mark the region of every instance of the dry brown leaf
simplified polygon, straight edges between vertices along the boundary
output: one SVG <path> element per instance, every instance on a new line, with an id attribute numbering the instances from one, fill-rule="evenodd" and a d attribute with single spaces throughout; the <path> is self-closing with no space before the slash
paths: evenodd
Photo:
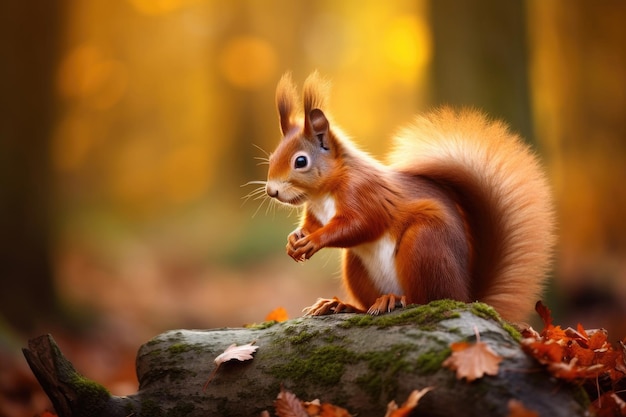
<path id="1" fill-rule="evenodd" d="M 531 329 L 522 332 L 523 338 L 521 342 L 522 348 L 540 362 L 546 366 L 548 371 L 555 377 L 597 387 L 590 394 L 590 398 L 597 398 L 592 403 L 590 409 L 593 415 L 600 417 L 609 416 L 626 416 L 626 404 L 617 394 L 626 376 L 626 348 L 623 342 L 620 343 L 621 348 L 615 349 L 609 341 L 608 334 L 605 329 L 585 329 L 580 323 L 576 329 L 569 328 L 565 329 L 553 324 L 550 310 L 540 300 L 536 305 L 536 310 L 544 322 L 544 329 L 539 333 Z M 611 381 L 610 388 L 600 388 L 599 379 Z"/>
<path id="2" fill-rule="evenodd" d="M 275 411 L 278 417 L 310 417 L 303 406 L 301 401 L 294 394 L 281 388 L 281 390 L 274 402 Z"/>
<path id="3" fill-rule="evenodd" d="M 552 325 L 551 311 L 539 301 L 535 307 L 544 322 L 544 328 L 541 333 L 527 331 L 523 332 L 522 348 L 547 367 L 548 371 L 557 378 L 579 381 L 596 379 L 603 375 L 615 383 L 624 377 L 626 367 L 621 366 L 624 362 L 624 350 L 615 350 L 609 341 L 607 332 L 603 329 L 585 329 L 580 323 L 576 329 L 568 328 L 564 330 L 559 326 Z"/>
<path id="4" fill-rule="evenodd" d="M 346 409 L 327 403 L 322 403 L 317 399 L 310 402 L 301 401 L 292 393 L 282 388 L 274 404 L 277 417 L 353 417 Z"/>
<path id="5" fill-rule="evenodd" d="M 387 411 L 385 417 L 402 417 L 409 416 L 414 409 L 417 405 L 419 401 L 423 396 L 435 387 L 427 387 L 421 390 L 415 390 L 410 393 L 407 399 L 399 409 L 394 399 L 389 403 L 387 407 Z"/>
<path id="6" fill-rule="evenodd" d="M 514 399 L 510 399 L 508 403 L 509 415 L 508 417 L 539 417 L 539 414 L 537 412 L 529 410 L 524 406 L 522 402 Z"/>
<path id="7" fill-rule="evenodd" d="M 216 366 L 203 387 L 203 391 L 206 391 L 209 384 L 217 372 L 222 363 L 227 362 L 232 360 L 245 361 L 253 359 L 253 354 L 258 348 L 258 346 L 254 346 L 255 341 L 247 344 L 238 346 L 235 344 L 230 345 L 225 351 L 214 359 Z"/>
<path id="8" fill-rule="evenodd" d="M 444 361 L 442 365 L 456 371 L 457 379 L 467 378 L 468 383 L 485 375 L 497 375 L 502 357 L 497 354 L 486 344 L 480 341 L 478 330 L 476 328 L 476 341 L 473 345 L 467 342 L 459 342 L 451 344 L 452 354 Z"/>

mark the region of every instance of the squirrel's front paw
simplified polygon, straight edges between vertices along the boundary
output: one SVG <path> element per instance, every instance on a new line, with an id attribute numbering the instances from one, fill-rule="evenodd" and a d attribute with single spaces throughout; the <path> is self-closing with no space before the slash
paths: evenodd
<path id="1" fill-rule="evenodd" d="M 313 305 L 303 309 L 305 316 L 316 316 L 340 313 L 363 313 L 363 310 L 350 304 L 344 303 L 335 296 L 331 299 L 319 298 Z"/>
<path id="2" fill-rule="evenodd" d="M 320 248 L 315 239 L 314 238 L 315 235 L 304 235 L 299 239 L 295 240 L 291 238 L 298 232 L 294 232 L 289 236 L 289 240 L 286 248 L 288 255 L 298 262 L 304 261 L 312 257 Z"/>
<path id="3" fill-rule="evenodd" d="M 301 253 L 295 253 L 299 250 L 298 242 L 305 238 L 306 235 L 302 229 L 297 229 L 288 235 L 288 242 L 286 246 L 286 250 L 288 255 L 294 259 L 295 261 L 300 262 L 305 260 Z"/>

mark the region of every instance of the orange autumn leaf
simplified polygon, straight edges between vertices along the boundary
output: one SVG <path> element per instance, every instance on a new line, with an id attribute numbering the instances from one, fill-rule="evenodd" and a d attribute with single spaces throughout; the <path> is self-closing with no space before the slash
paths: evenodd
<path id="1" fill-rule="evenodd" d="M 306 402 L 300 400 L 292 393 L 281 388 L 281 391 L 278 395 L 274 403 L 275 410 L 278 417 L 352 417 L 348 411 L 340 407 L 327 403 L 321 403 L 317 400 Z"/>
<path id="2" fill-rule="evenodd" d="M 514 399 L 510 399 L 508 403 L 509 414 L 508 417 L 539 417 L 539 414 L 526 408 L 520 401 Z"/>
<path id="3" fill-rule="evenodd" d="M 612 416 L 621 416 L 626 417 L 626 404 L 618 394 L 620 385 L 623 385 L 626 374 L 626 347 L 620 342 L 621 348 L 615 349 L 609 341 L 607 332 L 603 329 L 586 329 L 579 323 L 576 329 L 570 328 L 563 330 L 558 326 L 553 325 L 550 310 L 538 301 L 536 308 L 544 323 L 544 328 L 539 334 L 531 328 L 522 332 L 523 337 L 522 344 L 523 349 L 546 367 L 549 372 L 554 376 L 561 379 L 587 384 L 594 387 L 591 396 L 598 395 L 590 407 L 591 413 L 599 417 Z M 610 381 L 610 388 L 603 392 L 604 388 L 599 384 L 600 378 Z"/>
<path id="4" fill-rule="evenodd" d="M 421 390 L 415 390 L 410 393 L 407 399 L 399 409 L 396 402 L 392 400 L 387 407 L 387 411 L 385 417 L 407 417 L 412 414 L 412 412 L 417 405 L 419 401 L 423 396 L 434 388 L 432 387 L 427 387 Z"/>
<path id="5" fill-rule="evenodd" d="M 327 403 L 323 403 L 319 404 L 319 401 L 315 403 L 304 403 L 305 405 L 310 404 L 307 408 L 307 412 L 309 417 L 352 417 L 352 415 L 344 408 Z"/>
<path id="6" fill-rule="evenodd" d="M 269 313 L 267 315 L 265 318 L 265 321 L 270 321 L 283 322 L 289 319 L 288 314 L 285 308 L 281 307 L 277 307 Z"/>
<path id="7" fill-rule="evenodd" d="M 457 342 L 450 345 L 452 352 L 451 356 L 446 359 L 442 365 L 456 371 L 457 379 L 465 378 L 469 382 L 473 381 L 486 375 L 497 375 L 502 357 L 495 353 L 488 345 L 481 341 L 476 328 L 476 342 L 472 344 L 467 342 Z"/>
<path id="8" fill-rule="evenodd" d="M 569 380 L 580 380 L 596 378 L 605 373 L 614 381 L 623 378 L 624 374 L 620 370 L 619 363 L 624 354 L 616 351 L 608 341 L 608 336 L 606 331 L 602 329 L 586 330 L 580 323 L 576 329 L 568 328 L 563 330 L 558 326 L 553 326 L 550 310 L 540 302 L 535 306 L 544 323 L 544 328 L 540 334 L 531 329 L 523 332 L 522 348 L 541 363 L 547 366 L 548 371 L 558 378 Z"/>

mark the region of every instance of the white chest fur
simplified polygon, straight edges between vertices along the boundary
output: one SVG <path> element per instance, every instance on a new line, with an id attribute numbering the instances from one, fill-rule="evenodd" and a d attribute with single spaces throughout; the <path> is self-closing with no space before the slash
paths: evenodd
<path id="1" fill-rule="evenodd" d="M 395 249 L 396 241 L 390 236 L 387 233 L 375 241 L 350 248 L 361 260 L 368 272 L 375 285 L 382 294 L 392 294 L 402 295 L 403 292 L 399 284 L 395 264 Z M 326 196 L 317 200 L 309 202 L 308 208 L 324 226 L 336 215 L 336 207 L 334 198 L 330 196 Z"/>
<path id="2" fill-rule="evenodd" d="M 308 208 L 322 224 L 322 225 L 326 225 L 336 214 L 336 210 L 335 199 L 329 195 L 321 198 L 317 200 L 310 202 Z"/>
<path id="3" fill-rule="evenodd" d="M 351 249 L 360 259 L 381 294 L 391 294 L 402 295 L 403 291 L 399 284 L 395 263 L 395 248 L 396 242 L 387 233 L 375 241 L 364 244 L 351 248 Z"/>

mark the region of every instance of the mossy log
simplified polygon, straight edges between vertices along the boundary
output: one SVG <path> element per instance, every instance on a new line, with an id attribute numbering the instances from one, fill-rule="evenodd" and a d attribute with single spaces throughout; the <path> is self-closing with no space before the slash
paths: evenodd
<path id="1" fill-rule="evenodd" d="M 50 336 L 42 336 L 31 341 L 24 353 L 33 371 L 53 402 L 60 417 L 255 416 L 266 410 L 273 412 L 273 402 L 282 386 L 304 400 L 318 399 L 348 409 L 353 415 L 383 417 L 389 401 L 403 402 L 412 390 L 430 386 L 435 388 L 422 398 L 416 410 L 419 416 L 509 416 L 508 401 L 513 399 L 542 416 L 585 416 L 582 389 L 550 377 L 541 366 L 520 349 L 515 330 L 501 321 L 492 309 L 484 305 L 439 301 L 423 306 L 406 308 L 381 316 L 346 314 L 295 319 L 280 323 L 266 323 L 249 329 L 177 330 L 164 333 L 144 344 L 137 354 L 137 372 L 140 385 L 137 394 L 124 397 L 111 396 L 104 387 L 82 377 L 62 354 Z M 457 379 L 455 373 L 440 365 L 449 355 L 451 342 L 475 340 L 476 329 L 481 339 L 503 358 L 497 376 L 486 376 L 470 383 Z M 224 362 L 204 392 L 203 386 L 215 366 L 213 360 L 231 344 L 246 344 L 254 341 L 258 347 L 253 360 Z"/>

